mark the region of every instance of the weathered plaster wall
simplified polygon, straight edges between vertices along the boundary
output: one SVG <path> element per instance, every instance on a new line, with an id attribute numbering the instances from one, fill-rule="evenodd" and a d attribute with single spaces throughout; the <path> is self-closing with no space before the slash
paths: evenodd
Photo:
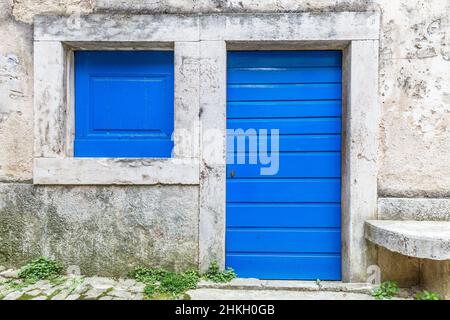
<path id="1" fill-rule="evenodd" d="M 380 49 L 380 96 L 383 107 L 381 165 L 379 177 L 379 194 L 393 196 L 428 196 L 435 197 L 450 195 L 450 125 L 450 2 L 446 0 L 416 1 L 380 1 L 382 12 L 382 35 Z"/>
<path id="2" fill-rule="evenodd" d="M 32 149 L 33 143 L 31 137 L 33 130 L 33 120 L 32 89 L 33 85 L 32 72 L 32 29 L 30 25 L 14 21 L 11 15 L 11 2 L 3 0 L 0 3 L 0 118 L 0 181 L 28 180 L 32 179 Z"/>
<path id="3" fill-rule="evenodd" d="M 32 107 L 32 28 L 31 23 L 33 15 L 45 12 L 68 14 L 76 12 L 86 13 L 92 11 L 131 10 L 143 12 L 174 12 L 275 11 L 380 10 L 382 14 L 382 32 L 380 48 L 380 97 L 383 109 L 383 118 L 381 126 L 381 164 L 379 178 L 379 190 L 381 195 L 394 196 L 441 196 L 450 194 L 450 175 L 444 173 L 450 172 L 450 126 L 450 71 L 450 2 L 446 0 L 408 0 L 338 1 L 322 0 L 313 2 L 288 0 L 269 1 L 243 0 L 239 1 L 213 0 L 190 1 L 186 0 L 168 0 L 162 1 L 144 0 L 138 1 L 100 0 L 94 1 L 82 0 L 62 1 L 0 0 L 0 39 L 0 144 L 2 148 L 0 155 L 0 181 L 30 180 L 32 148 L 31 135 Z"/>
<path id="4" fill-rule="evenodd" d="M 93 11 L 95 0 L 13 0 L 5 0 L 8 2 L 13 2 L 12 13 L 16 20 L 27 23 L 32 23 L 34 15 L 42 13 L 52 13 L 66 15 L 76 13 L 88 13 Z"/>

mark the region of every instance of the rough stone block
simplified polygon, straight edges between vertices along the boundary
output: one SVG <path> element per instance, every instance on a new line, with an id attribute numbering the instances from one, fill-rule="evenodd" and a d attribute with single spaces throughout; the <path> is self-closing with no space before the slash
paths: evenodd
<path id="1" fill-rule="evenodd" d="M 387 249 L 407 256 L 425 259 L 442 260 L 450 259 L 450 222 L 444 221 L 403 221 L 381 220 L 370 220 L 366 222 L 366 238 L 373 243 L 379 246 L 385 247 Z"/>
<path id="2" fill-rule="evenodd" d="M 439 261 L 424 259 L 421 266 L 421 286 L 428 291 L 432 291 L 437 292 L 442 295 L 443 299 L 450 299 L 450 260 L 443 261 Z"/>
<path id="3" fill-rule="evenodd" d="M 378 198 L 378 218 L 381 220 L 404 220 L 427 221 L 450 221 L 450 199 L 442 198 Z"/>
<path id="4" fill-rule="evenodd" d="M 420 260 L 416 258 L 404 256 L 404 255 L 390 251 L 382 247 L 378 247 L 378 266 L 380 267 L 381 275 L 381 281 L 388 281 L 392 280 L 397 282 L 400 287 L 407 287 L 419 285 Z"/>
<path id="5" fill-rule="evenodd" d="M 193 186 L 115 187 L 88 187 L 35 186 L 27 184 L 0 184 L 0 264 L 7 266 L 20 266 L 39 256 L 43 255 L 62 261 L 66 267 L 75 265 L 79 266 L 82 274 L 88 275 L 123 276 L 135 267 L 142 265 L 166 267 L 170 269 L 184 269 L 198 264 L 198 187 Z"/>

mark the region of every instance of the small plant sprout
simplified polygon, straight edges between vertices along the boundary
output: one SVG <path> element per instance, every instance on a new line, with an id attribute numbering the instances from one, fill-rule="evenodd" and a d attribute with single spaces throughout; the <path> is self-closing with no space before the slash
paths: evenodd
<path id="1" fill-rule="evenodd" d="M 203 275 L 203 278 L 207 280 L 215 282 L 222 283 L 228 282 L 237 277 L 233 269 L 229 268 L 225 270 L 220 270 L 218 263 L 215 261 L 211 263 L 211 264 L 208 271 Z"/>
<path id="2" fill-rule="evenodd" d="M 416 300 L 440 300 L 441 298 L 439 294 L 435 292 L 432 292 L 424 290 L 424 291 L 416 293 L 415 297 L 413 298 Z"/>
<path id="3" fill-rule="evenodd" d="M 394 281 L 386 281 L 382 283 L 381 283 L 379 287 L 374 290 L 372 294 L 375 298 L 375 299 L 380 300 L 390 299 L 399 293 L 400 289 L 398 287 L 396 282 Z"/>
<path id="4" fill-rule="evenodd" d="M 217 263 L 213 262 L 208 271 L 202 275 L 196 269 L 189 269 L 182 272 L 174 272 L 159 268 L 151 268 L 141 267 L 137 268 L 129 274 L 129 276 L 145 284 L 144 294 L 147 299 L 157 299 L 166 298 L 177 299 L 184 296 L 185 292 L 191 289 L 195 289 L 201 278 L 216 282 L 228 282 L 237 276 L 232 269 L 221 271 Z"/>

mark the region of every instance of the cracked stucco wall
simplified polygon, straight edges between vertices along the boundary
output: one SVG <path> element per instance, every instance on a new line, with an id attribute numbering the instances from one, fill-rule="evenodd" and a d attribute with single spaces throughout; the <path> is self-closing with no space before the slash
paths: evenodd
<path id="1" fill-rule="evenodd" d="M 79 237 L 72 242 L 67 239 L 63 242 L 66 247 L 79 248 L 65 253 L 62 246 L 55 247 L 49 239 L 57 239 L 58 230 L 70 230 L 79 228 L 90 219 L 110 227 L 96 229 L 110 245 L 100 249 L 120 253 L 121 243 L 107 234 L 120 228 L 110 219 L 115 213 L 132 228 L 135 215 L 152 222 L 145 226 L 152 230 L 161 212 L 161 204 L 169 198 L 185 194 L 186 205 L 179 208 L 171 207 L 176 213 L 164 211 L 168 216 L 165 220 L 159 220 L 161 238 L 151 233 L 141 233 L 139 239 L 120 229 L 117 239 L 131 241 L 136 247 L 130 251 L 135 257 L 129 264 L 138 264 L 143 256 L 148 261 L 170 265 L 175 262 L 164 260 L 162 252 L 174 257 L 184 257 L 182 264 L 189 265 L 197 263 L 198 187 L 193 186 L 175 187 L 154 186 L 140 187 L 35 187 L 31 186 L 33 145 L 33 96 L 32 21 L 34 15 L 44 13 L 65 14 L 115 11 L 140 13 L 243 12 L 365 11 L 378 9 L 381 13 L 380 66 L 380 83 L 379 94 L 382 111 L 382 120 L 380 126 L 380 170 L 378 180 L 379 196 L 440 197 L 450 195 L 450 57 L 450 0 L 315 0 L 139 0 L 133 1 L 111 0 L 0 0 L 0 184 L 2 196 L 0 200 L 0 242 L 11 244 L 8 255 L 0 255 L 0 259 L 14 263 L 24 262 L 36 251 L 54 255 L 69 262 L 79 259 L 89 272 L 98 272 L 103 266 L 108 274 L 120 273 L 130 267 L 123 258 L 116 268 L 97 260 L 95 269 L 87 267 L 89 261 L 99 249 L 83 245 L 83 239 Z M 186 228 L 181 228 L 180 233 L 171 234 L 170 228 L 174 228 L 177 212 L 186 218 Z M 87 203 L 82 209 L 65 209 L 64 201 L 68 201 L 75 195 L 79 203 Z M 111 198 L 101 205 L 92 197 L 99 192 L 110 192 Z M 169 245 L 172 239 L 189 244 L 191 255 L 182 255 L 186 247 Z M 19 241 L 6 240 L 15 230 L 26 235 Z M 160 206 L 145 207 L 141 198 L 147 196 Z M 66 219 L 68 214 L 86 216 L 86 220 Z M 157 254 L 152 248 L 160 239 L 165 239 Z M 54 208 L 47 215 L 44 210 L 55 202 Z M 93 243 L 94 235 L 86 234 L 87 240 Z M 111 210 L 111 215 L 99 214 L 105 209 Z M 89 254 L 81 255 L 81 248 L 88 249 Z M 43 239 L 42 229 L 49 234 Z M 15 207 L 23 208 L 23 212 L 16 211 Z M 60 223 L 41 222 L 41 219 Z M 13 227 L 6 226 L 17 220 Z M 21 220 L 11 218 L 19 215 Z"/>
<path id="2" fill-rule="evenodd" d="M 445 0 L 433 1 L 386 1 L 383 7 L 382 37 L 380 48 L 380 94 L 383 116 L 381 131 L 382 136 L 381 165 L 379 176 L 379 194 L 389 196 L 428 196 L 435 197 L 448 196 L 450 192 L 450 129 L 449 125 L 450 111 L 450 2 Z"/>

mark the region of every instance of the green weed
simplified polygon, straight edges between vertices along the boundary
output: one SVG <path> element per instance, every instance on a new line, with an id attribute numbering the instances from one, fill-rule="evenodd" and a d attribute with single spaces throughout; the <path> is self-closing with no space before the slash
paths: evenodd
<path id="1" fill-rule="evenodd" d="M 20 269 L 19 273 L 19 277 L 25 281 L 31 282 L 35 282 L 39 280 L 51 279 L 55 279 L 61 274 L 63 267 L 59 262 L 45 258 L 46 257 L 42 257 L 32 261 Z"/>
<path id="2" fill-rule="evenodd" d="M 215 262 L 212 262 L 208 271 L 202 275 L 203 278 L 214 282 L 223 283 L 228 282 L 237 277 L 233 269 L 229 268 L 225 270 L 220 270 L 218 263 L 214 261 Z"/>
<path id="3" fill-rule="evenodd" d="M 379 287 L 374 290 L 372 294 L 377 300 L 391 299 L 393 297 L 398 293 L 400 289 L 398 287 L 396 282 L 394 281 L 386 281 L 382 283 L 381 283 Z"/>
<path id="4" fill-rule="evenodd" d="M 216 282 L 228 282 L 237 276 L 232 269 L 221 271 L 217 263 L 212 263 L 208 271 L 202 275 L 196 269 L 191 269 L 181 272 L 174 272 L 159 268 L 153 268 L 139 267 L 130 273 L 129 276 L 145 284 L 144 292 L 144 296 L 149 299 L 177 299 L 185 296 L 186 291 L 196 288 L 198 283 L 202 278 L 205 279 Z"/>
<path id="5" fill-rule="evenodd" d="M 424 290 L 424 291 L 416 293 L 415 297 L 413 298 L 416 300 L 440 300 L 441 298 L 439 294 L 435 292 L 432 292 Z"/>

